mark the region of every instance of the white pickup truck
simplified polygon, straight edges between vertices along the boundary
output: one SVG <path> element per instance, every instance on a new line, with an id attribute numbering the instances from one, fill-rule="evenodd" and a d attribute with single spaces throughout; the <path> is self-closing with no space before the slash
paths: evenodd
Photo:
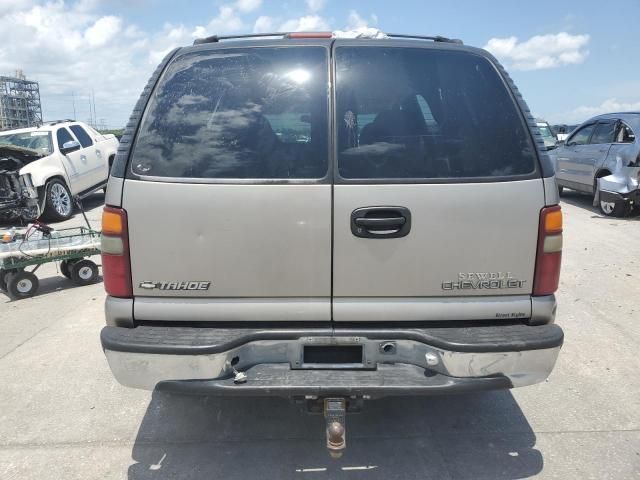
<path id="1" fill-rule="evenodd" d="M 9 217 L 21 216 L 28 219 L 36 218 L 43 215 L 49 220 L 62 221 L 72 216 L 75 196 L 83 197 L 95 191 L 106 187 L 110 166 L 114 159 L 119 142 L 114 135 L 103 135 L 84 123 L 72 121 L 57 121 L 45 123 L 41 126 L 0 132 L 0 216 Z"/>

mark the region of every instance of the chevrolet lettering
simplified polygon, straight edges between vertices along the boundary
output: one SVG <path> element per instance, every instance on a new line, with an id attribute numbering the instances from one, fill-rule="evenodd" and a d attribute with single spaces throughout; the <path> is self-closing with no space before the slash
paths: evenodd
<path id="1" fill-rule="evenodd" d="M 172 291 L 184 290 L 205 291 L 209 289 L 211 282 L 203 281 L 175 281 L 169 282 L 165 281 L 161 282 L 144 281 L 139 284 L 140 289 L 152 290 L 154 289 Z"/>
<path id="2" fill-rule="evenodd" d="M 520 289 L 524 287 L 526 280 L 521 280 L 514 278 L 510 272 L 483 272 L 477 273 L 474 272 L 470 273 L 459 273 L 457 281 L 446 281 L 442 283 L 442 290 L 462 290 L 469 289 L 473 290 L 490 289 Z"/>

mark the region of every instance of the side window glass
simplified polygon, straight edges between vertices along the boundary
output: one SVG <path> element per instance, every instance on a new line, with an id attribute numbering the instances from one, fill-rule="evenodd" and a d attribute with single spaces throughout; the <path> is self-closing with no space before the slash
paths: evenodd
<path id="1" fill-rule="evenodd" d="M 615 138 L 616 130 L 616 124 L 612 122 L 605 123 L 599 123 L 591 139 L 590 144 L 604 144 L 613 143 Z"/>
<path id="2" fill-rule="evenodd" d="M 591 124 L 580 129 L 571 137 L 567 143 L 567 145 L 583 145 L 587 144 L 592 133 L 595 127 L 595 124 Z"/>
<path id="3" fill-rule="evenodd" d="M 79 125 L 73 125 L 69 127 L 75 135 L 83 148 L 86 148 L 93 145 L 93 141 L 83 128 Z"/>
<path id="4" fill-rule="evenodd" d="M 633 143 L 635 140 L 635 135 L 629 126 L 623 123 L 620 123 L 616 136 L 616 143 Z"/>
<path id="5" fill-rule="evenodd" d="M 59 150 L 60 149 L 61 149 L 65 143 L 72 141 L 74 141 L 74 139 L 66 128 L 59 128 L 56 134 L 56 138 Z"/>

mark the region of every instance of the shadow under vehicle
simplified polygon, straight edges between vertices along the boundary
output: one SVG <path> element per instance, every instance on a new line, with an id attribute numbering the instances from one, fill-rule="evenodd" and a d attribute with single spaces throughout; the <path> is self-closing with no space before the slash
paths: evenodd
<path id="1" fill-rule="evenodd" d="M 131 454 L 133 462 L 128 468 L 128 480 L 144 480 L 222 478 L 232 480 L 263 478 L 295 479 L 362 478 L 373 480 L 404 479 L 440 479 L 444 478 L 508 480 L 533 477 L 543 470 L 544 458 L 536 446 L 536 436 L 511 392 L 499 391 L 440 397 L 410 398 L 390 398 L 370 401 L 362 412 L 348 417 L 351 444 L 340 459 L 330 459 L 323 450 L 322 416 L 299 413 L 286 399 L 262 398 L 258 407 L 256 399 L 183 396 L 155 391 L 139 428 Z"/>

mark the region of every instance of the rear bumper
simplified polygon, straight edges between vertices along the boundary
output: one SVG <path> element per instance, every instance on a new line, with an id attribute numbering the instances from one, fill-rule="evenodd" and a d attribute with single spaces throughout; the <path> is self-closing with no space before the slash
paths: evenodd
<path id="1" fill-rule="evenodd" d="M 101 331 L 101 340 L 110 368 L 119 382 L 130 387 L 146 389 L 160 388 L 189 393 L 220 395 L 271 395 L 275 396 L 324 395 L 368 395 L 373 397 L 400 395 L 422 395 L 517 387 L 544 381 L 552 370 L 563 341 L 563 331 L 556 325 L 527 326 L 523 325 L 483 327 L 404 329 L 298 329 L 266 330 L 142 326 L 133 329 L 107 326 Z M 357 345 L 362 347 L 362 365 L 327 365 L 321 369 L 305 368 L 302 351 L 308 345 Z M 248 375 L 246 383 L 236 384 L 233 377 L 234 368 Z"/>

